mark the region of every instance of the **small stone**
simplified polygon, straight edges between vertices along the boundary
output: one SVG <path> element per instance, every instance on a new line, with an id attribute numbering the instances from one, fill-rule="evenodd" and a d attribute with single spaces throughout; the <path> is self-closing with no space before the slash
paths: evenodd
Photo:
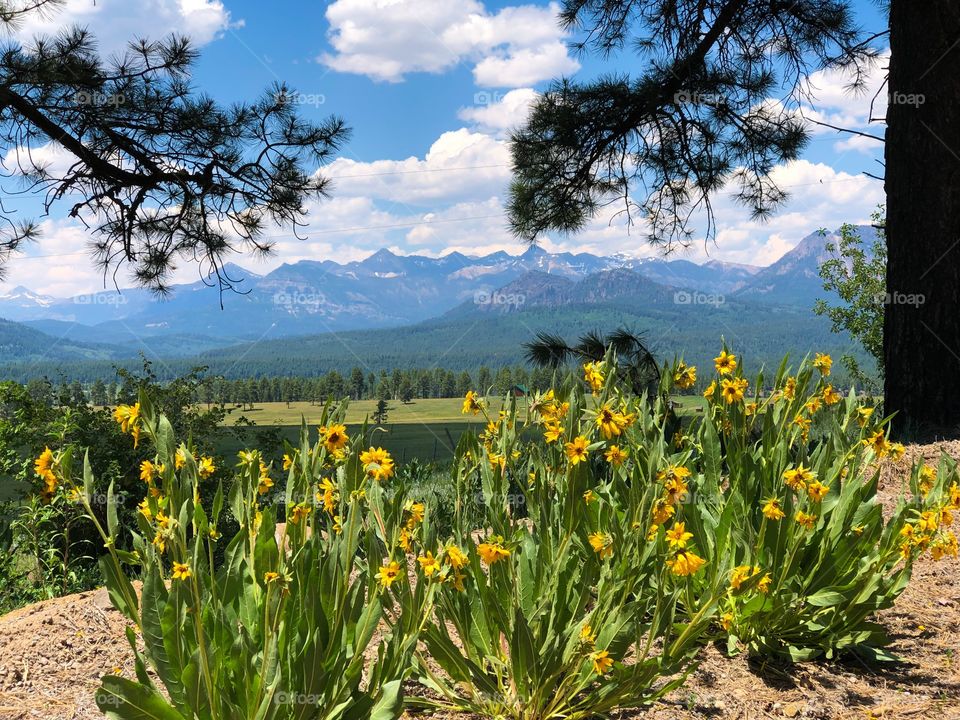
<path id="1" fill-rule="evenodd" d="M 782 709 L 783 714 L 785 717 L 792 718 L 796 717 L 804 710 L 806 703 L 802 702 L 792 702 L 784 705 Z"/>

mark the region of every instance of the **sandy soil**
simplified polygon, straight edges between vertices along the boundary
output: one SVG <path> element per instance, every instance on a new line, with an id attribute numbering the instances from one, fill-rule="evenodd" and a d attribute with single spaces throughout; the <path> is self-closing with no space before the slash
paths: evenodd
<path id="1" fill-rule="evenodd" d="M 904 661 L 881 668 L 868 668 L 852 662 L 815 662 L 790 667 L 754 664 L 742 657 L 730 659 L 711 646 L 702 650 L 699 667 L 685 687 L 646 711 L 615 714 L 614 719 L 673 720 L 750 720 L 766 718 L 800 718 L 814 720 L 876 720 L 913 719 L 960 720 L 960 562 L 953 558 L 935 563 L 926 555 L 916 566 L 913 581 L 894 606 L 878 616 L 895 641 L 890 649 Z M 36 604 L 0 617 L 0 718 L 59 720 L 101 717 L 92 699 L 101 675 L 115 672 L 133 678 L 132 659 L 120 615 L 111 609 L 105 590 L 98 590 Z M 890 502 L 900 491 L 903 467 L 920 454 L 934 463 L 942 450 L 960 459 L 960 442 L 911 447 L 903 464 L 883 467 L 881 497 Z"/>

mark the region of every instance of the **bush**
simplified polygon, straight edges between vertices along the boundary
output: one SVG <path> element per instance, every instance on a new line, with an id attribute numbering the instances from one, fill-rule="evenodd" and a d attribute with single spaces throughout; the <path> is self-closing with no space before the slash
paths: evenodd
<path id="1" fill-rule="evenodd" d="M 94 475 L 88 460 L 76 471 L 73 449 L 44 453 L 35 464 L 49 498 L 73 493 L 96 526 L 107 554 L 99 562 L 113 602 L 141 631 L 143 650 L 130 630 L 138 681 L 105 676 L 97 701 L 110 718 L 253 717 L 396 718 L 402 712 L 402 682 L 414 676 L 432 692 L 406 703 L 516 720 L 577 720 L 652 702 L 683 683 L 702 644 L 722 640 L 729 651 L 802 660 L 850 652 L 874 660 L 888 658 L 886 633 L 871 617 L 902 593 L 919 554 L 957 555 L 952 515 L 960 509 L 960 485 L 953 461 L 912 467 L 896 507 L 885 518 L 877 499 L 878 459 L 903 457 L 903 447 L 886 440 L 886 420 L 851 391 L 844 397 L 830 385 L 831 358 L 819 355 L 790 374 L 784 362 L 764 394 L 765 379 L 744 379 L 736 357 L 724 347 L 705 395 L 707 412 L 680 426 L 668 399 L 673 386 L 692 386 L 697 369 L 678 363 L 666 369 L 655 397 L 635 397 L 617 387 L 611 358 L 584 366 L 584 379 L 522 401 L 508 396 L 498 416 L 488 416 L 484 400 L 468 392 L 463 411 L 486 418 L 484 433 L 462 437 L 444 489 L 436 469 L 417 465 L 398 471 L 388 453 L 346 433 L 343 406 L 328 406 L 313 446 L 304 425 L 300 447 L 286 447 L 284 487 L 258 451 L 241 451 L 230 490 L 205 498 L 203 479 L 218 471 L 214 460 L 175 443 L 173 428 L 147 396 L 115 413 L 124 433 L 138 435 L 153 454 L 143 474 L 146 489 L 130 551 L 117 546 L 120 529 L 113 483 L 108 489 L 105 522 L 93 512 Z M 144 581 L 141 601 L 129 580 L 137 572 Z M 239 529 L 229 540 L 221 537 L 231 517 Z"/>
<path id="2" fill-rule="evenodd" d="M 671 564 L 669 552 L 646 542 L 650 524 L 636 521 L 649 513 L 653 498 L 643 487 L 616 497 L 610 488 L 623 480 L 608 463 L 601 482 L 588 460 L 605 446 L 591 406 L 579 389 L 565 393 L 563 402 L 552 392 L 535 400 L 531 412 L 520 413 L 512 398 L 498 418 L 488 418 L 488 428 L 479 440 L 464 440 L 457 452 L 454 477 L 459 496 L 469 505 L 476 477 L 482 488 L 483 531 L 460 515 L 452 538 L 441 543 L 428 536 L 417 559 L 425 580 L 441 586 L 434 619 L 423 636 L 429 656 L 418 657 L 421 680 L 444 699 L 417 703 L 518 720 L 592 717 L 619 707 L 641 707 L 682 684 L 716 601 L 707 597 L 683 607 L 690 617 L 681 620 L 677 611 L 689 594 L 688 573 Z M 530 429 L 542 424 L 548 431 L 548 444 L 528 440 Z M 635 424 L 636 414 L 618 411 L 614 420 L 625 427 Z M 483 403 L 468 395 L 466 409 L 486 413 Z M 432 671 L 431 659 L 444 671 Z"/>
<path id="3" fill-rule="evenodd" d="M 280 533 L 275 526 L 276 508 L 262 502 L 272 472 L 257 451 L 242 452 L 229 497 L 219 488 L 207 513 L 199 495 L 202 478 L 216 470 L 209 457 L 194 458 L 185 445 L 176 445 L 171 424 L 156 412 L 147 395 L 142 394 L 138 405 L 118 408 L 125 431 L 139 434 L 156 452 L 131 553 L 115 548 L 118 529 L 114 492 L 110 487 L 106 527 L 97 522 L 107 553 L 100 563 L 113 604 L 138 628 L 144 643 L 139 651 L 132 631 L 128 634 L 136 659 L 137 681 L 106 675 L 97 694 L 98 707 L 111 718 L 264 717 L 396 718 L 402 711 L 401 683 L 410 668 L 409 659 L 429 603 L 430 587 L 402 582 L 406 570 L 384 558 L 383 523 L 394 515 L 378 482 L 392 475 L 392 460 L 384 453 L 371 454 L 349 440 L 339 420 L 343 410 L 331 412 L 329 428 L 312 448 L 304 431 L 300 450 L 287 458 L 288 475 L 284 504 L 288 521 Z M 88 461 L 83 462 L 83 485 L 74 482 L 73 455 L 69 449 L 50 458 L 53 483 L 70 485 L 89 509 L 89 491 L 94 481 Z M 240 524 L 240 531 L 230 540 L 221 537 L 219 522 L 226 504 Z M 144 581 L 139 601 L 128 576 L 135 567 Z M 225 543 L 224 564 L 214 567 L 215 549 Z M 364 683 L 365 651 L 377 648 Z M 167 693 L 161 695 L 146 670 L 149 666 Z"/>
<path id="4" fill-rule="evenodd" d="M 762 396 L 749 388 L 763 387 L 762 375 L 752 387 L 723 354 L 716 360 L 717 372 L 706 394 L 709 405 L 705 417 L 690 429 L 682 451 L 671 462 L 690 470 L 685 484 L 689 502 L 677 503 L 673 523 L 681 522 L 705 543 L 710 568 L 696 588 L 699 594 L 711 595 L 717 578 L 729 583 L 718 623 L 732 653 L 744 648 L 755 654 L 777 654 L 797 661 L 849 651 L 870 659 L 889 657 L 880 649 L 889 642 L 883 628 L 869 619 L 876 611 L 890 606 L 907 585 L 915 556 L 927 546 L 956 552 L 956 539 L 947 529 L 958 501 L 948 497 L 948 484 L 957 480 L 955 465 L 947 457 L 922 493 L 916 483 L 922 467 L 913 469 L 914 487 L 905 492 L 887 520 L 877 499 L 878 459 L 903 457 L 903 446 L 887 441 L 887 418 L 881 418 L 875 407 L 862 405 L 852 390 L 844 397 L 830 385 L 831 358 L 821 355 L 802 363 L 794 376 L 782 365 L 773 381 L 773 393 Z M 821 432 L 814 443 L 809 434 L 814 422 Z M 924 528 L 905 537 L 905 528 Z"/>

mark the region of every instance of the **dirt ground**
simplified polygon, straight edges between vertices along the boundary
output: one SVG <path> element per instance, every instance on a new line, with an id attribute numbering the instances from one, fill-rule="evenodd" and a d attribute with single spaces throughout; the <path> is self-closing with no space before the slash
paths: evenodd
<path id="1" fill-rule="evenodd" d="M 895 641 L 890 649 L 904 661 L 880 668 L 869 668 L 853 662 L 813 662 L 790 667 L 752 664 L 742 657 L 729 659 L 711 646 L 701 652 L 700 665 L 684 687 L 646 711 L 614 714 L 615 720 L 749 720 L 769 718 L 793 718 L 813 720 L 960 720 L 960 562 L 952 558 L 935 563 L 927 555 L 916 564 L 913 581 L 894 606 L 878 616 Z M 99 590 L 35 604 L 0 617 L 0 718 L 59 720 L 101 717 L 92 699 L 101 675 L 111 673 L 135 676 L 121 616 L 112 609 L 105 591 Z M 900 492 L 903 468 L 919 454 L 935 463 L 942 449 L 960 459 L 960 442 L 909 447 L 906 459 L 899 465 L 882 468 L 881 498 L 891 502 Z"/>

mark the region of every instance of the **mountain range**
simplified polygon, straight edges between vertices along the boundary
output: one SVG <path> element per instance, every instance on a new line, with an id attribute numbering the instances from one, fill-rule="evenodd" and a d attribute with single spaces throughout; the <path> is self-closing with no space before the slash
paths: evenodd
<path id="1" fill-rule="evenodd" d="M 653 317 L 689 328 L 691 316 L 725 308 L 728 321 L 786 312 L 797 317 L 811 316 L 814 300 L 825 295 L 817 271 L 837 233 L 814 232 L 768 268 L 714 261 L 699 264 L 683 259 L 651 259 L 548 252 L 536 247 L 516 256 L 501 251 L 476 258 L 454 252 L 439 258 L 397 255 L 384 249 L 359 262 L 305 261 L 283 265 L 262 276 L 230 264 L 223 270 L 240 292 L 220 295 L 208 280 L 174 287 L 169 299 L 159 300 L 148 291 L 137 288 L 64 298 L 46 296 L 20 286 L 0 293 L 0 362 L 119 360 L 143 352 L 152 357 L 217 359 L 249 345 L 315 335 L 330 340 L 332 334 L 359 333 L 424 326 L 433 327 L 511 316 L 531 327 L 523 318 L 532 313 L 556 315 L 558 331 L 581 324 L 572 316 L 586 309 L 628 312 L 640 324 Z M 874 229 L 862 226 L 860 235 L 869 241 Z"/>

